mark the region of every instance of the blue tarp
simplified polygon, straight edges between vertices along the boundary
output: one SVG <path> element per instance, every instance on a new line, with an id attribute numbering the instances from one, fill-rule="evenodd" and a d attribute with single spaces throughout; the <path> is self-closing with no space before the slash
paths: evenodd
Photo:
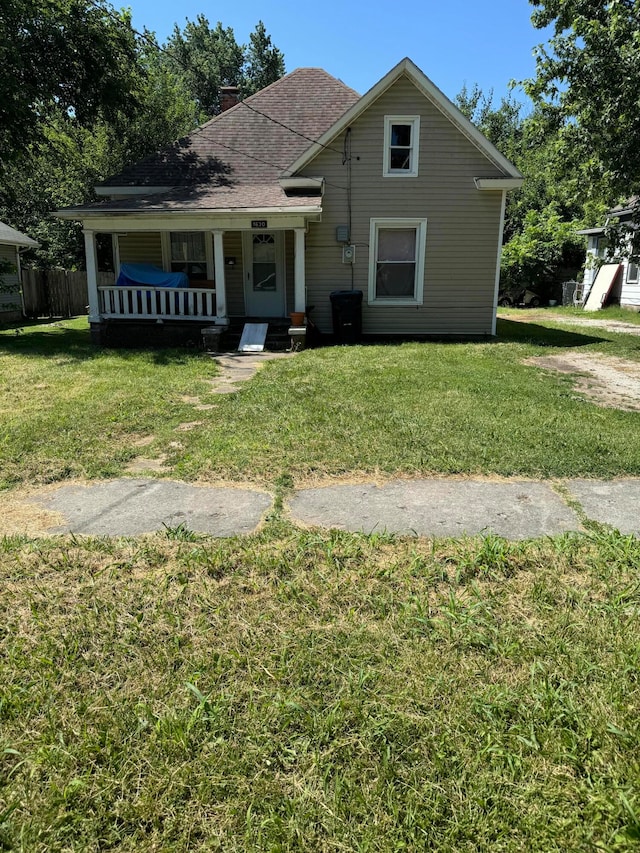
<path id="1" fill-rule="evenodd" d="M 185 273 L 174 273 L 166 272 L 161 269 L 150 264 L 139 264 L 123 263 L 120 268 L 120 272 L 116 284 L 125 287 L 138 287 L 143 284 L 152 287 L 179 288 L 189 288 L 189 279 Z"/>

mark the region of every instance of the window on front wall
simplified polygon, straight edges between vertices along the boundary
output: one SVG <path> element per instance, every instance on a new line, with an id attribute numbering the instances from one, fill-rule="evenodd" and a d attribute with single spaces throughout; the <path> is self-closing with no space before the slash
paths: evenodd
<path id="1" fill-rule="evenodd" d="M 369 304 L 402 305 L 422 304 L 426 237 L 426 219 L 371 219 L 370 233 Z"/>
<path id="2" fill-rule="evenodd" d="M 639 278 L 638 273 L 638 266 L 637 262 L 629 261 L 627 269 L 627 282 L 632 283 L 638 283 Z"/>
<path id="3" fill-rule="evenodd" d="M 384 133 L 384 158 L 383 177 L 414 177 L 418 176 L 419 150 L 419 140 L 420 120 L 419 116 L 385 116 Z"/>
<path id="4" fill-rule="evenodd" d="M 191 281 L 207 280 L 207 256 L 205 241 L 205 234 L 201 232 L 171 232 L 170 237 L 170 263 L 172 272 L 184 272 Z"/>

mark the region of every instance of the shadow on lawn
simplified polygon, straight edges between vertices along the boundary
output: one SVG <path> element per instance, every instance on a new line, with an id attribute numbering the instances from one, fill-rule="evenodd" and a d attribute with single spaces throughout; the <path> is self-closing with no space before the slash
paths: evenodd
<path id="1" fill-rule="evenodd" d="M 498 319 L 497 324 L 497 337 L 493 340 L 497 343 L 507 342 L 526 343 L 542 346 L 574 348 L 598 343 L 611 342 L 609 338 L 545 327 L 545 326 L 527 322 Z"/>
<path id="2" fill-rule="evenodd" d="M 89 329 L 67 328 L 62 323 L 30 321 L 14 327 L 0 329 L 0 352 L 29 357 L 63 356 L 69 361 L 83 362 L 111 355 L 125 361 L 137 358 L 142 352 L 152 355 L 154 363 L 160 365 L 185 363 L 203 354 L 200 350 L 174 349 L 156 349 L 152 347 L 131 349 L 115 349 L 99 347 L 91 342 Z"/>

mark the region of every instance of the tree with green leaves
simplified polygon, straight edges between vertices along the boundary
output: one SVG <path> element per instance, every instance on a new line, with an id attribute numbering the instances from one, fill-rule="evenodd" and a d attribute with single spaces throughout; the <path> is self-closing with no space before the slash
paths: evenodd
<path id="1" fill-rule="evenodd" d="M 247 46 L 237 45 L 232 30 L 219 24 L 213 31 L 203 15 L 180 32 L 177 27 L 166 45 L 158 45 L 153 33 L 133 31 L 128 14 L 115 12 L 104 0 L 10 0 L 0 0 L 0 72 L 0 171 L 0 217 L 37 239 L 41 247 L 28 254 L 43 266 L 80 267 L 85 259 L 80 225 L 50 217 L 51 210 L 95 200 L 94 185 L 184 135 L 217 111 L 219 85 L 238 84 L 245 96 L 283 75 L 284 60 L 260 21 Z M 49 62 L 48 50 L 61 49 Z M 13 39 L 13 28 L 20 36 Z"/>
<path id="2" fill-rule="evenodd" d="M 518 289 L 524 286 L 532 287 L 543 298 L 558 298 L 560 280 L 575 276 L 582 263 L 584 252 L 583 240 L 576 235 L 576 229 L 582 225 L 585 209 L 575 169 L 557 157 L 557 136 L 541 132 L 539 108 L 523 116 L 523 106 L 512 97 L 503 98 L 498 106 L 494 107 L 492 93 L 486 96 L 477 85 L 470 90 L 463 88 L 455 101 L 465 115 L 476 124 L 493 144 L 516 165 L 525 177 L 523 188 L 508 193 L 505 218 L 501 281 L 503 289 Z"/>
<path id="3" fill-rule="evenodd" d="M 254 32 L 250 34 L 248 45 L 238 45 L 232 27 L 224 28 L 220 21 L 213 29 L 205 15 L 199 14 L 194 22 L 188 20 L 183 30 L 176 25 L 164 48 L 165 61 L 171 66 L 172 72 L 180 78 L 185 88 L 195 100 L 204 120 L 220 112 L 219 90 L 221 86 L 238 85 L 243 96 L 247 96 L 277 80 L 285 73 L 283 53 L 273 45 L 262 21 L 258 22 Z"/>
<path id="4" fill-rule="evenodd" d="M 117 12 L 103 0 L 4 0 L 0 5 L 0 167 L 32 142 L 42 140 L 45 128 L 54 113 L 85 126 L 101 117 L 109 122 L 120 111 L 132 116 L 137 106 L 133 91 L 138 52 L 137 38 L 132 29 L 128 12 Z"/>
<path id="5" fill-rule="evenodd" d="M 241 84 L 241 89 L 244 96 L 250 95 L 274 82 L 285 74 L 284 54 L 272 44 L 271 38 L 267 33 L 263 22 L 259 21 L 255 29 L 249 36 L 249 43 L 244 49 L 245 60 Z"/>
<path id="6" fill-rule="evenodd" d="M 525 82 L 525 90 L 539 107 L 549 132 L 557 136 L 559 156 L 580 170 L 584 193 L 594 197 L 606 194 L 611 202 L 623 196 L 638 195 L 640 190 L 640 29 L 640 0 L 530 0 L 535 8 L 532 18 L 535 28 L 553 27 L 553 34 L 547 45 L 539 45 L 536 52 L 536 77 Z"/>

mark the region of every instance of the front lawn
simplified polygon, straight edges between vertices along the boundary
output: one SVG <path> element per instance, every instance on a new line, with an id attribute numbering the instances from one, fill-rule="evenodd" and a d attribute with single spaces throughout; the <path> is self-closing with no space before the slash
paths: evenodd
<path id="1" fill-rule="evenodd" d="M 557 329 L 536 318 L 534 322 L 499 321 L 499 340 L 485 343 L 413 343 L 331 348 L 305 352 L 289 360 L 270 363 L 235 395 L 213 395 L 210 381 L 218 371 L 211 359 L 199 352 L 98 350 L 90 345 L 84 319 L 0 333 L 0 369 L 2 397 L 0 412 L 0 481 L 5 487 L 20 483 L 34 484 L 81 476 L 115 476 L 136 456 L 166 458 L 166 474 L 188 479 L 255 480 L 269 485 L 281 477 L 331 476 L 358 472 L 394 474 L 463 473 L 554 477 L 640 474 L 637 414 L 596 406 L 574 391 L 571 377 L 549 373 L 522 363 L 526 357 L 577 348 L 638 360 L 640 338 L 592 329 Z"/>
<path id="2" fill-rule="evenodd" d="M 283 520 L 281 497 L 298 477 L 369 471 L 556 475 L 640 473 L 637 414 L 599 408 L 575 393 L 569 378 L 541 372 L 522 359 L 577 347 L 638 360 L 640 338 L 503 320 L 498 342 L 482 344 L 412 344 L 325 349 L 268 364 L 235 395 L 212 395 L 216 365 L 197 352 L 102 351 L 91 347 L 83 320 L 0 333 L 0 468 L 4 488 L 81 476 L 114 476 L 135 457 L 167 456 L 168 476 L 261 480 L 277 494 L 274 508 L 260 533 L 227 541 L 198 536 L 181 526 L 134 540 L 69 536 L 0 539 L 0 849 L 18 853 L 204 851 L 508 851 L 632 851 L 640 840 L 640 583 L 640 541 L 590 523 L 587 532 L 513 544 L 494 536 L 452 541 L 300 530 Z"/>
<path id="3" fill-rule="evenodd" d="M 639 542 L 632 537 L 600 532 L 518 544 L 493 538 L 434 542 L 327 532 L 302 532 L 274 523 L 269 531 L 244 539 L 213 542 L 178 529 L 136 541 L 76 539 L 0 540 L 0 848 L 27 853 L 62 851 L 370 851 L 632 851 L 640 841 Z"/>

